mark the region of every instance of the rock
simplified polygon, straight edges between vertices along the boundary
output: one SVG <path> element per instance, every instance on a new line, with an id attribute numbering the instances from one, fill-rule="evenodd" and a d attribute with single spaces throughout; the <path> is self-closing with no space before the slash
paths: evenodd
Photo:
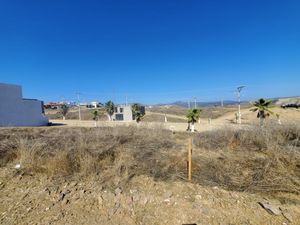
<path id="1" fill-rule="evenodd" d="M 279 207 L 280 206 L 269 204 L 271 203 L 265 202 L 259 202 L 259 203 L 263 209 L 264 208 L 269 214 L 273 215 L 280 216 L 282 213 Z"/>
<path id="2" fill-rule="evenodd" d="M 119 188 L 115 189 L 115 195 L 118 196 L 118 195 L 122 194 L 122 189 L 118 187 Z"/>
<path id="3" fill-rule="evenodd" d="M 146 205 L 148 202 L 149 201 L 147 197 L 145 197 L 141 199 L 141 203 L 142 205 Z"/>
<path id="4" fill-rule="evenodd" d="M 195 198 L 195 200 L 199 202 L 201 199 L 202 201 L 202 196 L 200 195 L 196 195 Z"/>
<path id="5" fill-rule="evenodd" d="M 171 191 L 167 191 L 164 195 L 163 197 L 164 199 L 168 199 L 172 197 L 173 193 Z"/>
<path id="6" fill-rule="evenodd" d="M 16 164 L 15 169 L 21 169 L 21 164 Z"/>
<path id="7" fill-rule="evenodd" d="M 137 190 L 130 190 L 130 194 L 133 194 L 137 192 Z"/>
<path id="8" fill-rule="evenodd" d="M 59 198 L 58 201 L 63 201 L 66 195 L 64 194 L 66 193 L 62 193 Z"/>
<path id="9" fill-rule="evenodd" d="M 209 215 L 209 213 L 210 213 L 208 208 L 206 207 L 204 207 L 200 209 L 201 213 L 205 215 Z"/>
<path id="10" fill-rule="evenodd" d="M 108 191 L 104 191 L 104 193 L 102 195 L 102 199 L 106 202 L 114 202 L 115 200 L 115 196 L 112 192 Z"/>
<path id="11" fill-rule="evenodd" d="M 168 205 L 172 204 L 171 203 L 171 199 L 165 199 L 164 202 L 165 203 Z"/>

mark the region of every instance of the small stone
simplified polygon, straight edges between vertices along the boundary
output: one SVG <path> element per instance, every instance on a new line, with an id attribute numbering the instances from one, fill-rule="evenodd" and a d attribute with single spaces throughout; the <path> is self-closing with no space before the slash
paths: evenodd
<path id="1" fill-rule="evenodd" d="M 58 200 L 59 201 L 63 201 L 66 195 L 65 193 L 62 193 Z"/>
<path id="2" fill-rule="evenodd" d="M 170 191 L 168 191 L 165 193 L 163 198 L 168 199 L 172 197 L 173 193 Z"/>
<path id="3" fill-rule="evenodd" d="M 195 198 L 195 200 L 202 200 L 202 196 L 200 195 L 196 195 Z"/>
<path id="4" fill-rule="evenodd" d="M 115 195 L 118 196 L 118 195 L 122 194 L 122 189 L 118 187 L 119 188 L 115 189 Z"/>
<path id="5" fill-rule="evenodd" d="M 20 169 L 21 168 L 21 164 L 16 164 L 15 169 Z"/>
<path id="6" fill-rule="evenodd" d="M 169 205 L 171 204 L 171 200 L 169 199 L 165 199 L 164 202 Z"/>
<path id="7" fill-rule="evenodd" d="M 148 202 L 149 201 L 147 197 L 144 197 L 141 201 L 142 206 L 143 205 L 146 205 Z"/>
<path id="8" fill-rule="evenodd" d="M 108 191 L 105 191 L 102 195 L 102 199 L 107 202 L 114 202 L 115 200 L 115 196 L 112 192 Z"/>
<path id="9" fill-rule="evenodd" d="M 137 190 L 130 190 L 130 194 L 133 194 L 137 192 Z"/>
<path id="10" fill-rule="evenodd" d="M 134 194 L 132 197 L 132 201 L 135 202 L 139 201 L 140 200 L 140 196 L 138 194 Z"/>
<path id="11" fill-rule="evenodd" d="M 269 214 L 278 216 L 282 214 L 282 213 L 279 207 L 275 205 L 273 205 L 269 203 L 259 202 L 259 203 Z"/>
<path id="12" fill-rule="evenodd" d="M 204 207 L 200 209 L 201 213 L 203 213 L 205 215 L 209 215 L 209 209 L 206 207 Z"/>

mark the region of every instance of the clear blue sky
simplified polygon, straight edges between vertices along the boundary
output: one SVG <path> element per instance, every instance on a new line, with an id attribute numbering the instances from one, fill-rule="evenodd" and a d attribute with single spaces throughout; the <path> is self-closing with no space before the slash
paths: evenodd
<path id="1" fill-rule="evenodd" d="M 130 101 L 149 103 L 169 102 L 196 97 L 201 101 L 228 99 L 234 99 L 233 89 L 240 84 L 248 85 L 243 95 L 246 100 L 261 97 L 292 96 L 300 95 L 300 1 L 252 0 L 211 0 L 207 1 L 148 0 L 129 1 L 125 0 L 34 0 L 0 0 L 0 82 L 23 85 L 24 97 L 37 98 L 47 101 L 64 99 L 74 100 L 76 91 L 81 92 L 83 101 L 97 99 L 103 101 L 111 98 L 124 103 L 126 93 Z"/>

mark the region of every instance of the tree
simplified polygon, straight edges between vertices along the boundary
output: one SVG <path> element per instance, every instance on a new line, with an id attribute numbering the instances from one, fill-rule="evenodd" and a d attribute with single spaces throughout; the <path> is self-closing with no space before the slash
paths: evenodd
<path id="1" fill-rule="evenodd" d="M 256 108 L 250 109 L 250 111 L 257 112 L 257 118 L 261 119 L 260 120 L 260 126 L 262 127 L 264 124 L 265 118 L 270 116 L 270 115 L 274 113 L 269 109 L 272 108 L 272 100 L 266 100 L 262 98 L 261 98 L 252 105 Z"/>
<path id="2" fill-rule="evenodd" d="M 199 120 L 201 111 L 203 110 L 195 108 L 193 109 L 189 109 L 188 114 L 187 112 L 188 126 L 187 130 L 193 132 L 195 131 L 195 126 L 194 124 Z"/>
<path id="3" fill-rule="evenodd" d="M 132 105 L 132 109 L 133 119 L 138 123 L 140 122 L 143 116 L 141 108 L 141 105 L 140 105 L 136 103 Z"/>
<path id="4" fill-rule="evenodd" d="M 63 118 L 64 121 L 67 114 L 69 111 L 69 106 L 67 104 L 63 104 L 60 109 L 60 113 L 62 114 Z"/>
<path id="5" fill-rule="evenodd" d="M 105 108 L 107 113 L 109 117 L 110 122 L 112 120 L 112 116 L 114 113 L 115 106 L 113 102 L 111 101 L 109 101 L 105 103 Z"/>
<path id="6" fill-rule="evenodd" d="M 94 110 L 92 113 L 93 115 L 93 119 L 95 122 L 95 128 L 97 126 L 97 122 L 99 119 L 98 110 Z"/>

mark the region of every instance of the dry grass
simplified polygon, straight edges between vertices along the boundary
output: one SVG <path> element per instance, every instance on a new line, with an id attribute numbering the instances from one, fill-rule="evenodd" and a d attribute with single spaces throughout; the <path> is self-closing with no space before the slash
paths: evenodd
<path id="1" fill-rule="evenodd" d="M 70 176 L 89 177 L 102 180 L 106 184 L 126 184 L 133 176 L 144 175 L 168 182 L 174 180 L 185 180 L 186 174 L 186 141 L 189 134 L 185 133 L 178 133 L 174 134 L 159 127 L 147 128 L 120 127 L 116 128 L 46 128 L 24 129 L 0 129 L 0 167 L 11 166 L 20 163 L 24 172 L 34 175 L 46 175 L 52 177 Z M 194 182 L 204 185 L 219 186 L 231 190 L 257 192 L 279 192 L 300 193 L 300 128 L 295 126 L 278 126 L 273 128 L 242 130 L 236 131 L 228 129 L 203 133 L 194 135 Z"/>
<path id="2" fill-rule="evenodd" d="M 210 185 L 217 185 L 231 190 L 263 192 L 287 192 L 300 193 L 300 129 L 294 125 L 289 126 L 279 126 L 273 127 L 234 131 L 233 130 L 219 131 L 197 135 L 195 139 L 195 144 L 205 152 L 199 158 L 197 166 L 196 179 L 203 184 Z"/>

